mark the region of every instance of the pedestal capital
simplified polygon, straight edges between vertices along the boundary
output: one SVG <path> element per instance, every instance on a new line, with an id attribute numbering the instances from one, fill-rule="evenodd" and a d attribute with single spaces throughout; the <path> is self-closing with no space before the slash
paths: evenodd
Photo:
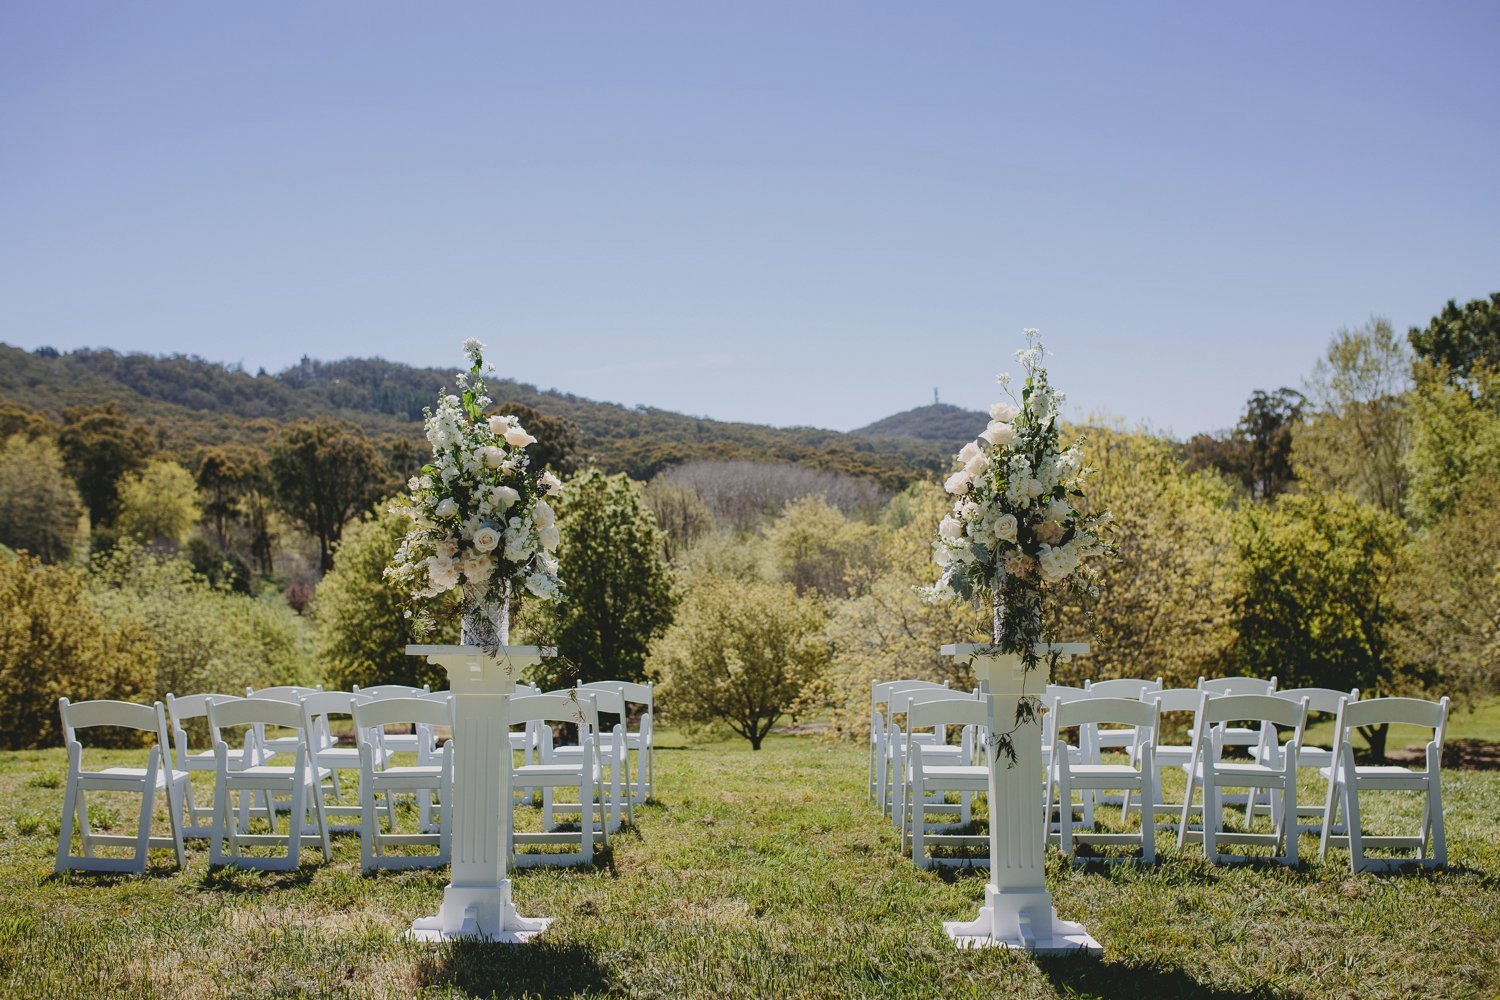
<path id="1" fill-rule="evenodd" d="M 525 668 L 540 663 L 542 659 L 557 655 L 554 647 L 530 645 L 503 645 L 493 656 L 478 646 L 435 644 L 412 644 L 405 647 L 406 654 L 425 658 L 430 663 L 443 667 L 448 672 L 450 688 L 456 693 L 509 693 L 514 690 L 515 682 Z"/>
<path id="2" fill-rule="evenodd" d="M 1027 688 L 1026 682 L 1029 677 L 1032 681 L 1030 688 L 1035 689 L 1037 679 L 1044 684 L 1051 678 L 1046 658 L 1054 654 L 1067 656 L 1086 655 L 1091 651 L 1088 643 L 1037 643 L 1034 648 L 1038 656 L 1043 658 L 1042 664 L 1030 673 L 1026 671 L 1024 663 L 1018 654 L 1003 652 L 992 644 L 961 643 L 944 645 L 940 650 L 943 655 L 970 659 L 976 679 L 987 683 L 990 694 L 1018 694 Z"/>

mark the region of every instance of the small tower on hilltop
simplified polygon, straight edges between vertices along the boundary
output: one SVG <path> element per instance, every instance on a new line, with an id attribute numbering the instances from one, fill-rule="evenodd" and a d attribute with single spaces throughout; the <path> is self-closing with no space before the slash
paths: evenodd
<path id="1" fill-rule="evenodd" d="M 937 387 L 933 387 L 933 406 L 939 405 L 939 392 Z"/>

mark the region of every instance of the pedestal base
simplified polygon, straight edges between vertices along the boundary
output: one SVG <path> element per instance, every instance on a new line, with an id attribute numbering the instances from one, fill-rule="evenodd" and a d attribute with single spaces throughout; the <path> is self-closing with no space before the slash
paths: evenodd
<path id="1" fill-rule="evenodd" d="M 1050 896 L 1045 890 L 1001 891 L 992 884 L 987 886 L 986 903 L 975 920 L 967 922 L 944 922 L 944 932 L 960 948 L 1000 947 L 1026 951 L 1037 955 L 1102 954 L 1103 948 L 1079 923 L 1060 919 L 1052 905 Z"/>
<path id="2" fill-rule="evenodd" d="M 466 886 L 447 885 L 439 914 L 415 920 L 405 936 L 407 940 L 429 942 L 462 939 L 477 939 L 501 943 L 526 944 L 550 925 L 552 918 L 528 918 L 518 915 L 511 899 L 510 881 L 506 879 L 496 885 Z"/>

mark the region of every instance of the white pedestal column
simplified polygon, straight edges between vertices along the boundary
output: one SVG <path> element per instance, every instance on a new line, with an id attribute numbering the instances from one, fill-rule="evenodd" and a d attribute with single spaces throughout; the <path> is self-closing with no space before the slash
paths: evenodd
<path id="1" fill-rule="evenodd" d="M 986 888 L 986 902 L 975 921 L 944 923 L 945 933 L 960 947 L 1008 947 L 1039 954 L 1100 953 L 1103 947 L 1078 923 L 1059 919 L 1044 881 L 1046 834 L 1042 798 L 1043 776 L 1040 722 L 1028 721 L 1011 735 L 1017 761 L 1012 766 L 990 748 L 989 798 L 991 879 Z M 989 651 L 987 646 L 963 644 L 942 646 L 942 654 L 972 659 L 976 679 L 988 684 L 991 733 L 1007 733 L 1015 726 L 1016 705 L 1021 697 L 1039 697 L 1049 680 L 1046 655 L 1053 651 L 1075 656 L 1088 653 L 1088 644 L 1058 644 L 1037 648 L 1043 662 L 1028 675 L 1019 656 Z"/>
<path id="2" fill-rule="evenodd" d="M 525 943 L 548 926 L 551 918 L 524 918 L 515 911 L 506 867 L 511 847 L 507 808 L 511 795 L 511 757 L 508 720 L 508 699 L 522 670 L 556 653 L 551 647 L 504 646 L 494 658 L 473 646 L 411 645 L 405 650 L 447 670 L 454 707 L 453 799 L 449 816 L 453 826 L 450 882 L 438 914 L 414 921 L 406 937 L 423 942 L 475 937 L 509 943 Z"/>

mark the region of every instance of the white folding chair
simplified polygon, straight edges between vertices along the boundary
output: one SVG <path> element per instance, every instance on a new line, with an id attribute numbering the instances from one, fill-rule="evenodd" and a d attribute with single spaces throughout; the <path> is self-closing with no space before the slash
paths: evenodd
<path id="1" fill-rule="evenodd" d="M 621 718 L 627 751 L 635 752 L 634 777 L 630 784 L 631 801 L 638 804 L 644 804 L 652 793 L 654 777 L 654 684 L 625 681 L 599 681 L 578 684 L 579 689 L 589 690 L 594 689 L 612 690 L 619 694 L 625 703 L 627 714 Z M 635 729 L 631 730 L 630 706 L 638 706 L 639 710 Z M 627 752 L 626 773 L 631 773 Z"/>
<path id="2" fill-rule="evenodd" d="M 1059 705 L 1065 702 L 1090 698 L 1087 688 L 1067 685 L 1048 684 L 1039 698 L 1042 710 L 1041 727 L 1042 731 L 1041 758 L 1044 774 L 1050 769 L 1056 740 L 1054 711 Z M 1094 759 L 1098 755 L 1090 741 L 1093 735 L 1093 729 L 1085 728 L 1079 731 L 1077 745 L 1065 744 L 1071 761 L 1079 765 Z M 1094 794 L 1085 790 L 1082 795 L 1084 813 L 1083 820 L 1084 824 L 1091 827 L 1094 822 Z M 1043 808 L 1048 830 L 1055 833 L 1058 828 L 1054 827 L 1051 812 Z M 1042 787 L 1045 793 L 1045 779 Z"/>
<path id="3" fill-rule="evenodd" d="M 303 706 L 269 698 L 247 698 L 223 703 L 208 699 L 208 719 L 217 762 L 214 821 L 210 836 L 210 864 L 269 870 L 295 870 L 300 864 L 300 848 L 303 834 L 311 833 L 319 838 L 325 861 L 331 859 L 331 846 L 320 786 L 330 772 L 312 763 L 312 735 Z M 256 762 L 231 771 L 226 730 L 245 727 L 247 751 L 255 734 L 269 726 L 293 730 L 296 744 L 290 766 Z M 258 792 L 273 801 L 280 794 L 290 798 L 287 836 L 276 834 L 276 811 L 268 810 L 267 821 L 270 833 L 249 833 L 249 797 Z M 285 844 L 284 856 L 254 856 L 243 853 L 245 847 L 273 847 Z M 238 817 L 231 811 L 236 792 L 240 796 Z M 229 850 L 223 850 L 227 838 Z"/>
<path id="4" fill-rule="evenodd" d="M 602 767 L 596 750 L 597 712 L 592 699 L 576 695 L 547 694 L 509 697 L 509 719 L 512 726 L 538 722 L 549 724 L 543 735 L 550 734 L 551 723 L 579 725 L 583 753 L 567 763 L 543 759 L 538 763 L 518 765 L 512 769 L 512 787 L 542 790 L 545 802 L 557 806 L 553 796 L 558 789 L 575 788 L 582 807 L 578 833 L 556 830 L 549 812 L 544 814 L 543 832 L 517 831 L 514 827 L 515 797 L 508 801 L 503 848 L 508 851 L 513 866 L 592 864 L 596 836 L 608 847 L 609 832 L 605 801 L 601 793 Z M 530 844 L 546 845 L 572 843 L 579 842 L 578 852 L 521 854 L 517 847 Z"/>
<path id="5" fill-rule="evenodd" d="M 398 684 L 383 684 L 363 687 L 354 684 L 351 688 L 351 693 L 373 700 L 396 698 L 424 697 L 431 693 L 429 685 L 418 686 Z M 386 733 L 383 746 L 386 753 L 418 753 L 421 735 L 414 727 L 411 733 Z"/>
<path id="6" fill-rule="evenodd" d="M 1296 827 L 1297 759 L 1307 713 L 1306 701 L 1291 702 L 1268 695 L 1213 695 L 1204 691 L 1197 716 L 1192 762 L 1186 767 L 1188 780 L 1178 834 L 1179 849 L 1190 836 L 1202 840 L 1205 857 L 1215 864 L 1253 860 L 1245 856 L 1219 853 L 1219 843 L 1281 847 L 1283 854 L 1270 858 L 1295 867 L 1299 848 Z M 1291 739 L 1283 746 L 1278 767 L 1267 763 L 1223 760 L 1224 741 L 1223 734 L 1229 722 L 1255 722 L 1254 732 L 1266 727 L 1291 730 Z M 1271 791 L 1273 833 L 1256 833 L 1245 831 L 1223 831 L 1223 788 L 1246 788 L 1252 798 L 1259 789 Z M 1201 832 L 1189 831 L 1189 809 L 1195 784 L 1201 785 L 1203 793 Z"/>
<path id="7" fill-rule="evenodd" d="M 1271 695 L 1275 693 L 1277 681 L 1274 676 L 1268 679 L 1240 676 L 1210 679 L 1199 677 L 1198 690 L 1215 696 L 1262 695 Z M 1247 727 L 1234 727 L 1220 726 L 1221 744 L 1226 747 L 1252 747 L 1259 744 L 1263 735 L 1259 730 Z"/>
<path id="8" fill-rule="evenodd" d="M 909 679 L 876 684 L 872 690 L 873 705 L 885 704 L 888 710 L 878 721 L 880 735 L 876 749 L 876 798 L 883 812 L 895 821 L 892 766 L 896 745 L 904 741 L 905 735 L 894 719 L 896 712 L 890 710 L 890 698 L 903 692 L 947 689 L 947 684 Z M 872 724 L 876 723 L 876 717 L 872 714 Z"/>
<path id="9" fill-rule="evenodd" d="M 310 748 L 310 760 L 320 773 L 326 770 L 329 776 L 329 786 L 319 785 L 320 795 L 332 797 L 332 802 L 324 802 L 324 817 L 353 817 L 355 822 L 338 826 L 330 824 L 330 831 L 344 831 L 361 829 L 363 824 L 363 794 L 359 793 L 354 803 L 344 804 L 340 771 L 361 771 L 364 752 L 361 748 L 362 737 L 354 721 L 354 707 L 374 700 L 371 696 L 352 692 L 322 691 L 302 698 L 300 703 L 306 718 L 306 731 L 318 736 Z M 338 743 L 333 736 L 333 720 L 337 717 L 346 718 L 355 730 L 353 744 L 345 746 Z M 377 764 L 384 766 L 392 752 L 383 739 L 372 751 L 377 757 Z M 387 802 L 388 813 L 393 807 Z M 394 824 L 393 811 L 389 817 Z"/>
<path id="10" fill-rule="evenodd" d="M 287 685 L 256 689 L 246 686 L 246 698 L 278 701 L 299 707 L 301 698 L 322 691 L 324 687 L 320 684 L 313 687 Z M 279 737 L 267 739 L 262 726 L 257 732 L 262 746 L 271 753 L 295 753 L 300 741 L 294 736 Z"/>
<path id="11" fill-rule="evenodd" d="M 1146 693 L 1163 690 L 1163 677 L 1158 677 L 1153 680 L 1138 678 L 1119 678 L 1100 681 L 1085 681 L 1084 687 L 1090 698 L 1126 698 L 1144 701 Z M 1129 748 L 1135 744 L 1135 730 L 1128 728 L 1095 727 L 1095 737 L 1094 744 L 1098 750 L 1121 749 Z"/>
<path id="12" fill-rule="evenodd" d="M 1139 842 L 1142 862 L 1150 863 L 1155 860 L 1154 822 L 1157 774 L 1153 756 L 1153 741 L 1158 722 L 1155 706 L 1134 699 L 1093 697 L 1060 702 L 1054 709 L 1052 726 L 1055 742 L 1046 779 L 1046 815 L 1050 816 L 1055 804 L 1060 824 L 1055 839 L 1064 855 L 1073 857 L 1075 843 L 1106 845 Z M 1141 834 L 1090 832 L 1075 832 L 1073 790 L 1088 792 L 1114 789 L 1140 798 Z M 1096 728 L 1104 724 L 1129 727 L 1132 738 L 1128 763 L 1074 762 L 1060 734 L 1066 730 Z"/>
<path id="13" fill-rule="evenodd" d="M 1158 716 L 1158 721 L 1153 742 L 1153 761 L 1157 770 L 1156 783 L 1157 800 L 1154 807 L 1157 814 L 1172 817 L 1171 822 L 1157 825 L 1171 826 L 1186 807 L 1188 814 L 1201 811 L 1201 807 L 1191 802 L 1191 795 L 1184 795 L 1184 802 L 1167 802 L 1160 776 L 1162 771 L 1170 770 L 1186 771 L 1192 763 L 1194 748 L 1193 739 L 1197 729 L 1197 713 L 1203 702 L 1203 692 L 1194 687 L 1169 689 L 1147 693 L 1144 700 L 1153 706 Z M 1192 715 L 1186 727 L 1187 744 L 1166 744 L 1162 715 L 1184 713 Z"/>
<path id="14" fill-rule="evenodd" d="M 1342 702 L 1358 702 L 1359 690 L 1342 691 L 1326 688 L 1308 687 L 1274 691 L 1273 696 L 1292 701 L 1307 700 L 1309 714 L 1322 713 L 1336 717 Z M 1327 779 L 1334 758 L 1332 749 L 1304 743 L 1298 750 L 1298 768 L 1315 769 Z M 1321 802 L 1298 806 L 1298 832 L 1312 832 L 1321 837 L 1326 819 L 1325 807 Z M 1275 766 L 1279 763 L 1280 747 L 1268 732 L 1254 751 L 1255 758 Z M 1247 822 L 1257 811 L 1258 801 L 1252 800 L 1248 807 Z M 1306 825 L 1299 822 L 1302 817 L 1316 818 L 1316 823 Z"/>
<path id="15" fill-rule="evenodd" d="M 54 871 L 79 870 L 144 873 L 150 848 L 173 848 L 179 869 L 186 864 L 182 830 L 182 797 L 189 779 L 188 772 L 171 768 L 165 715 L 160 701 L 149 706 L 106 699 L 73 703 L 62 697 L 59 702 L 64 739 L 68 754 L 68 773 Z M 149 733 L 154 737 L 144 767 L 106 767 L 99 770 L 85 770 L 78 730 L 107 727 Z M 92 791 L 141 795 L 137 832 L 134 836 L 95 833 L 89 824 L 87 794 Z M 152 838 L 149 831 L 157 794 L 165 793 L 170 813 L 172 837 Z M 134 847 L 132 857 L 100 856 L 95 852 L 102 847 Z M 71 853 L 75 823 L 81 839 L 82 854 Z"/>
<path id="16" fill-rule="evenodd" d="M 883 682 L 871 681 L 871 723 L 868 767 L 867 802 L 876 798 L 878 778 L 884 775 L 883 758 L 888 758 L 886 741 L 887 731 L 887 713 L 880 707 L 887 704 L 891 691 L 898 689 L 943 688 L 945 684 L 913 679 Z M 882 806 L 884 801 L 882 788 L 881 795 Z"/>
<path id="17" fill-rule="evenodd" d="M 1325 809 L 1327 820 L 1320 846 L 1320 859 L 1325 858 L 1329 844 L 1348 848 L 1352 871 L 1387 871 L 1414 864 L 1426 867 L 1446 866 L 1446 849 L 1441 788 L 1441 755 L 1450 701 L 1446 696 L 1437 703 L 1420 699 L 1391 697 L 1344 703 L 1337 720 L 1328 794 Z M 1426 744 L 1423 768 L 1408 768 L 1398 765 L 1356 765 L 1351 736 L 1354 729 L 1390 724 L 1416 726 L 1432 730 L 1432 739 Z M 1361 826 L 1360 794 L 1369 791 L 1418 791 L 1426 795 L 1421 822 L 1417 836 L 1366 835 Z M 1365 852 L 1371 848 L 1415 851 L 1412 858 L 1369 858 Z M 1332 827 L 1341 807 L 1345 815 L 1347 832 L 1339 836 Z"/>
<path id="18" fill-rule="evenodd" d="M 964 728 L 958 745 L 947 743 L 947 726 L 941 724 L 929 725 L 914 729 L 906 717 L 912 706 L 934 701 L 957 700 L 975 700 L 978 696 L 974 693 L 938 688 L 917 688 L 893 692 L 890 697 L 891 715 L 902 716 L 906 726 L 893 728 L 893 737 L 896 741 L 891 750 L 892 802 L 891 822 L 904 833 L 907 827 L 908 806 L 912 803 L 909 761 L 909 746 L 917 745 L 927 746 L 929 766 L 944 761 L 956 765 L 973 762 L 975 730 Z M 937 793 L 937 798 L 926 805 L 932 811 L 958 813 L 960 823 L 967 823 L 970 815 L 970 795 L 962 794 L 958 804 L 946 803 L 944 794 Z"/>
<path id="19" fill-rule="evenodd" d="M 406 725 L 429 732 L 439 726 L 452 727 L 451 702 L 427 697 L 387 697 L 355 701 L 351 706 L 359 746 L 362 869 L 436 867 L 449 863 L 451 851 L 452 741 L 448 739 L 437 752 L 420 748 L 416 764 L 392 765 L 385 732 L 389 725 Z M 394 805 L 396 794 L 412 793 L 421 807 L 438 800 L 439 818 L 434 830 L 427 830 L 425 821 L 415 834 L 398 833 Z M 393 855 L 387 852 L 391 846 L 433 845 L 439 849 L 435 855 Z M 383 795 L 390 831 L 381 832 L 377 803 Z"/>
<path id="20" fill-rule="evenodd" d="M 627 767 L 629 754 L 624 725 L 626 705 L 618 690 L 608 687 L 574 688 L 578 698 L 593 701 L 596 716 L 603 714 L 614 715 L 620 720 L 607 730 L 600 725 L 593 732 L 593 751 L 608 774 L 601 776 L 601 791 L 609 805 L 609 831 L 614 834 L 620 830 L 622 822 L 622 806 L 624 818 L 633 824 L 633 804 Z M 541 758 L 544 762 L 558 762 L 571 763 L 582 759 L 587 753 L 582 745 L 553 745 L 550 727 L 541 738 L 546 749 Z M 552 802 L 549 794 L 545 790 L 543 807 L 547 823 L 551 823 L 556 813 L 582 812 L 582 805 Z M 565 690 L 548 693 L 566 697 L 570 693 Z"/>
<path id="21" fill-rule="evenodd" d="M 211 698 L 226 702 L 236 700 L 237 696 L 218 694 L 203 694 L 177 697 L 170 693 L 166 697 L 166 709 L 173 742 L 177 769 L 191 773 L 195 771 L 216 773 L 217 765 L 212 745 L 200 750 L 193 750 L 184 723 L 199 719 L 207 720 L 207 700 Z M 185 786 L 186 820 L 182 826 L 184 838 L 206 839 L 211 832 L 213 809 L 212 804 L 199 806 L 190 780 Z M 246 748 L 231 748 L 228 753 L 230 769 L 240 769 L 253 757 Z M 253 758 L 262 761 L 271 755 L 271 751 L 263 751 Z"/>
<path id="22" fill-rule="evenodd" d="M 950 754 L 933 752 L 939 747 L 917 740 L 920 729 L 942 730 L 957 724 L 965 734 L 978 733 L 987 726 L 989 719 L 988 699 L 975 696 L 942 697 L 926 691 L 926 698 L 907 705 L 907 741 L 900 756 L 905 763 L 906 777 L 902 785 L 910 789 L 901 811 L 904 840 L 909 829 L 911 858 L 919 867 L 928 868 L 936 864 L 970 864 L 969 859 L 935 858 L 930 853 L 930 846 L 985 846 L 989 836 L 946 832 L 930 832 L 927 814 L 951 792 L 958 793 L 967 807 L 970 796 L 987 792 L 989 770 L 986 753 L 981 750 L 976 756 L 969 747 L 957 760 Z M 969 811 L 965 808 L 959 827 L 967 824 Z"/>

